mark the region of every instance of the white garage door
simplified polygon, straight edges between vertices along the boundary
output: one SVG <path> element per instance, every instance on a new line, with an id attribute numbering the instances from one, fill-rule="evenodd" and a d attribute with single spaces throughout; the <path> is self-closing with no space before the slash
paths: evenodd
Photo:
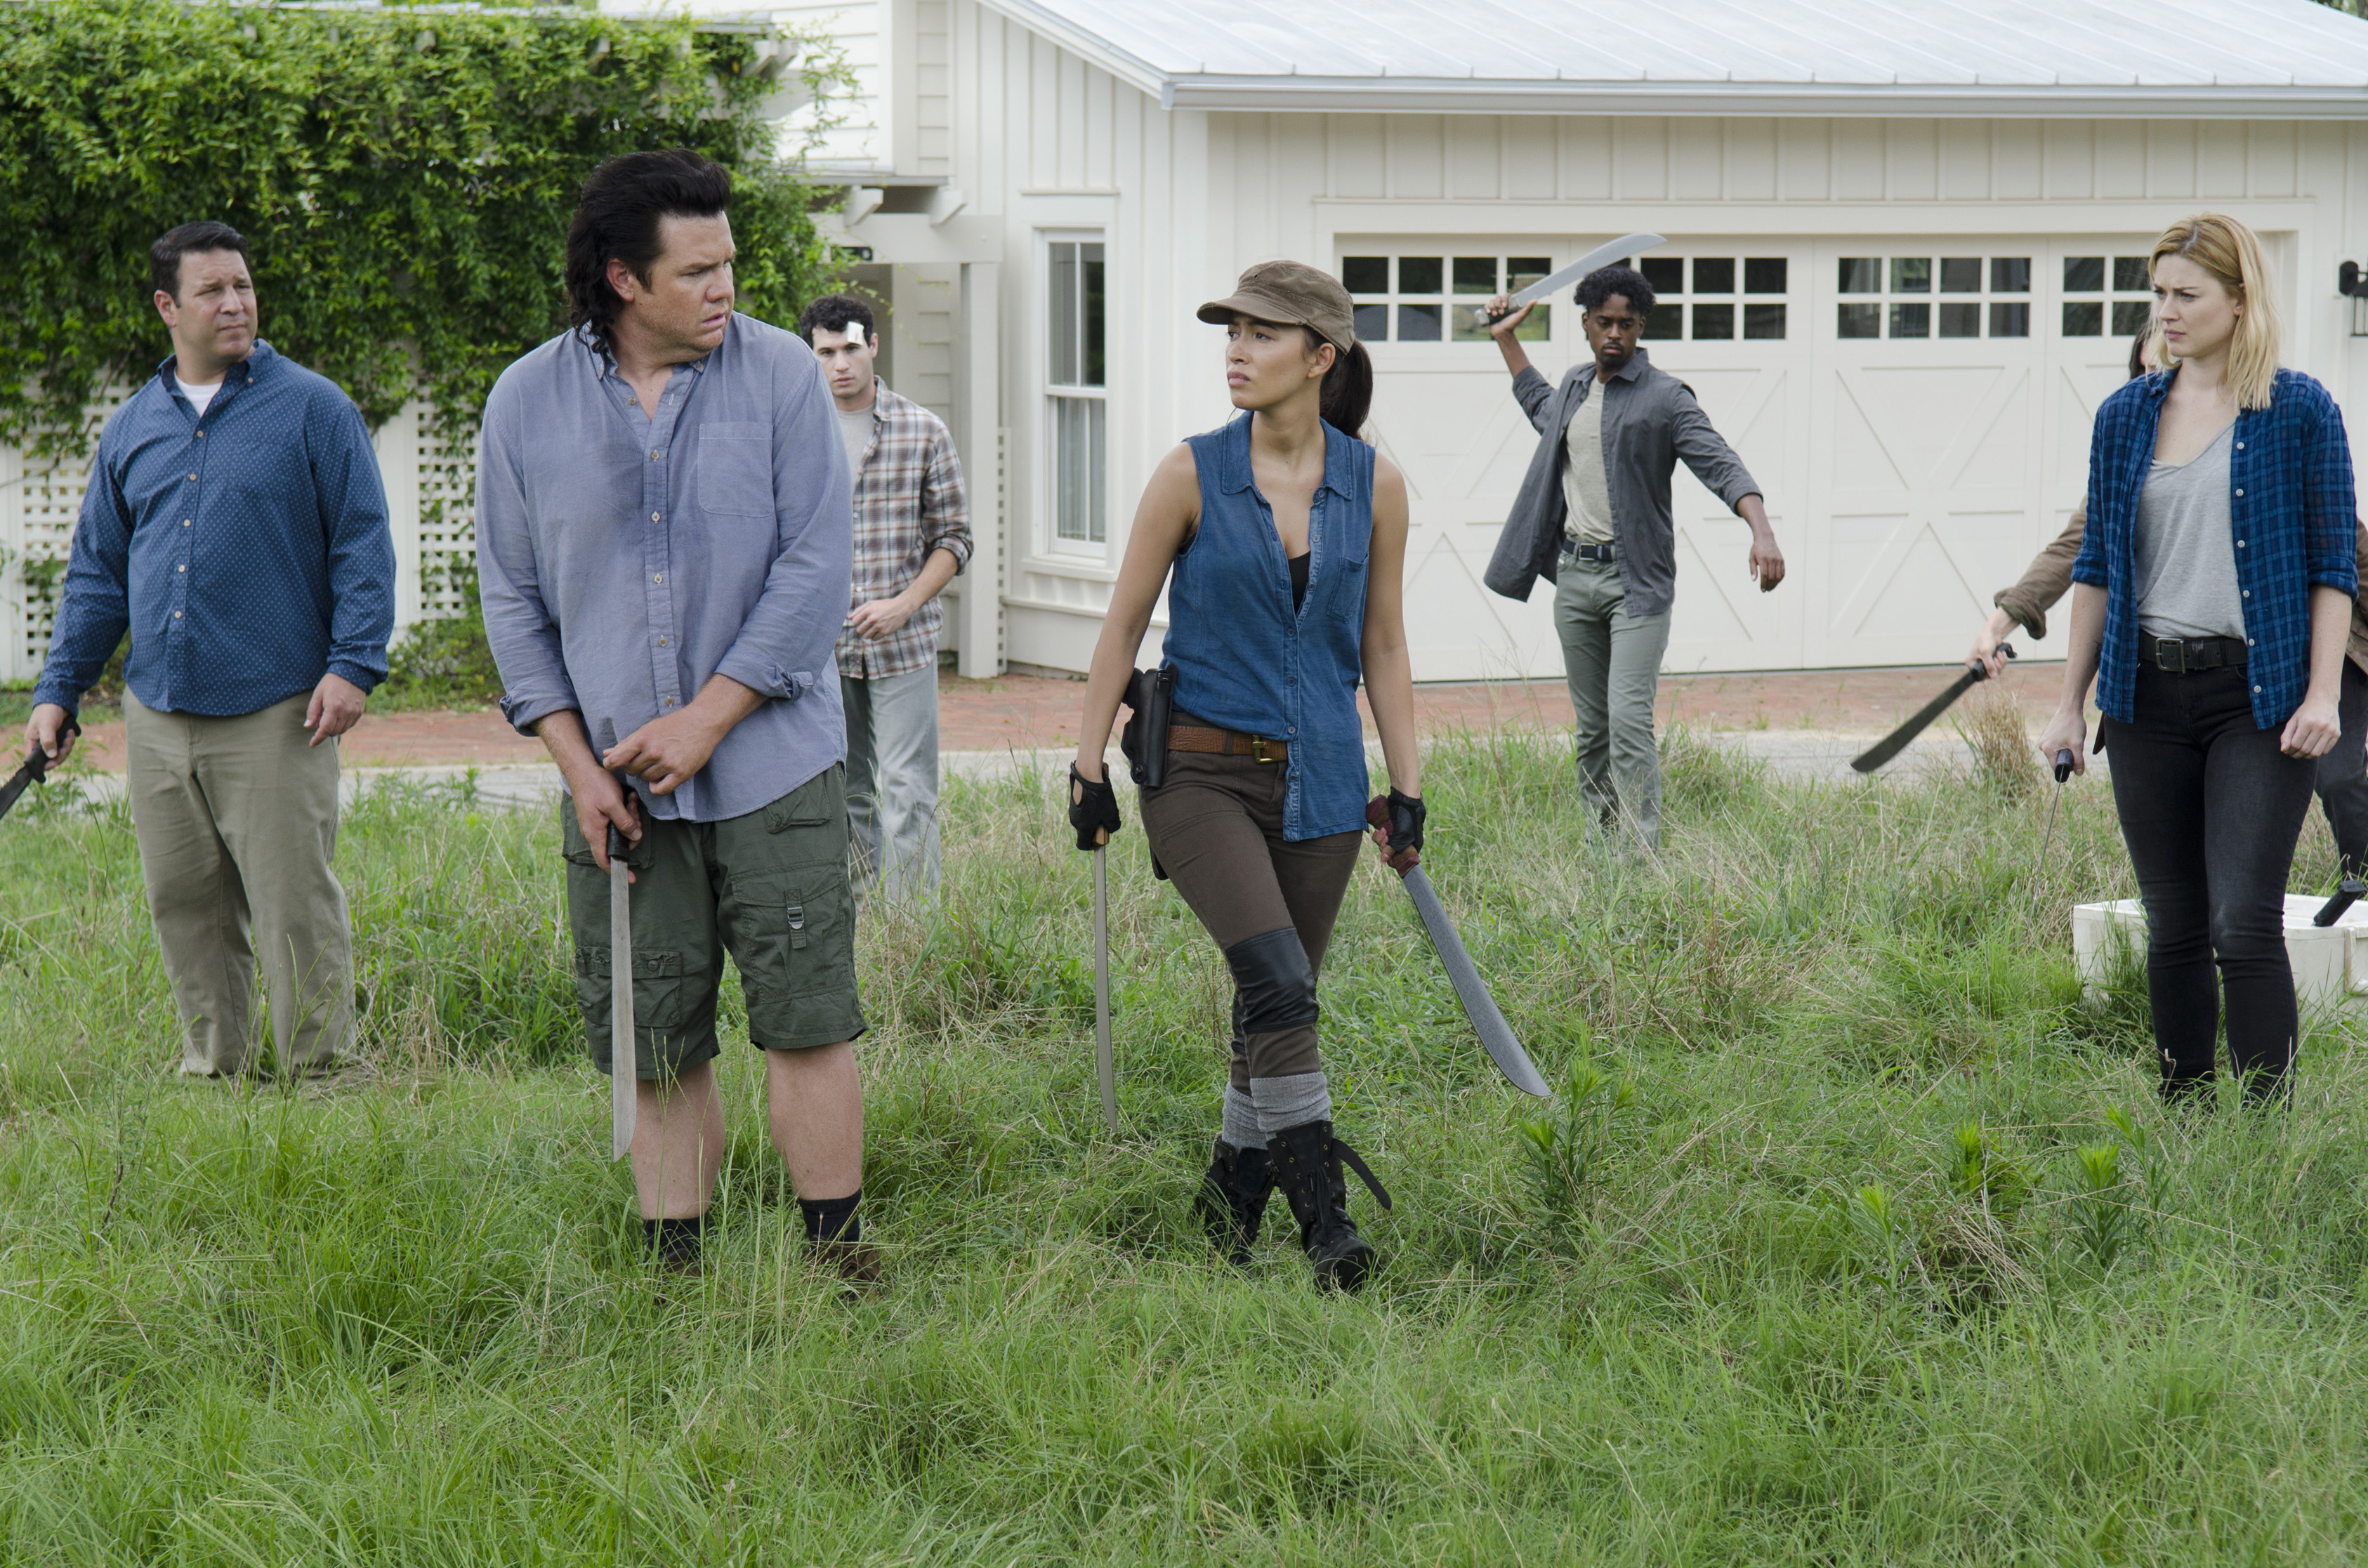
<path id="1" fill-rule="evenodd" d="M 2063 523 L 2085 483 L 2088 433 L 2097 401 L 2116 384 L 2147 301 L 2141 236 L 2068 242 L 1991 236 L 1939 240 L 1687 240 L 1638 260 L 1660 295 L 1647 347 L 1655 364 L 1683 378 L 1762 485 L 1791 574 L 1775 594 L 1760 596 L 1746 574 L 1747 528 L 1687 474 L 1675 476 L 1679 593 L 1667 666 L 1671 672 L 1947 662 L 1960 656 L 1991 597 Z M 1407 614 L 1419 680 L 1558 673 L 1545 586 L 1525 606 L 1487 594 L 1478 581 L 1536 442 L 1475 313 L 1479 300 L 1559 264 L 1586 244 L 1510 236 L 1441 245 L 1437 240 L 1344 242 L 1340 261 L 1378 371 L 1373 436 L 1406 473 L 1414 503 Z M 1551 379 L 1586 350 L 1566 297 L 1526 334 L 1530 354 Z"/>

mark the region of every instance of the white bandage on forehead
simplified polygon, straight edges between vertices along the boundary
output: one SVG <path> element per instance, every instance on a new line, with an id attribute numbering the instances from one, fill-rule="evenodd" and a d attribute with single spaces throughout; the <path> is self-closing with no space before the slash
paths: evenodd
<path id="1" fill-rule="evenodd" d="M 845 335 L 848 345 L 855 347 L 862 347 L 865 341 L 864 324 L 860 321 L 850 320 L 847 324 Z"/>

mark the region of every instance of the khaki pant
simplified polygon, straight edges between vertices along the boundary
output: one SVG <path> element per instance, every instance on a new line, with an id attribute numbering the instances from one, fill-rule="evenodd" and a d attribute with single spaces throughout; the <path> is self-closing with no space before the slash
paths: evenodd
<path id="1" fill-rule="evenodd" d="M 351 1028 L 354 996 L 350 929 L 345 894 L 331 870 L 337 821 L 339 768 L 336 744 L 312 747 L 303 722 L 309 693 L 240 717 L 209 717 L 150 710 L 125 693 L 130 799 L 150 906 L 165 971 L 186 1027 L 181 1072 L 193 1074 L 232 1074 L 247 1067 L 256 952 L 260 949 L 279 1068 L 310 1074 L 335 1066 Z"/>
<path id="2" fill-rule="evenodd" d="M 1638 617 L 1626 611 L 1624 588 L 1616 563 L 1577 560 L 1565 552 L 1559 564 L 1554 610 L 1574 708 L 1576 767 L 1584 801 L 1606 830 L 1624 829 L 1648 847 L 1659 845 L 1661 782 L 1654 726 L 1657 678 L 1670 632 L 1670 614 Z"/>
<path id="3" fill-rule="evenodd" d="M 841 677 L 848 736 L 847 796 L 858 881 L 882 885 L 892 901 L 934 897 L 940 879 L 940 857 L 937 815 L 939 782 L 938 675 L 935 663 L 904 675 L 864 678 Z"/>

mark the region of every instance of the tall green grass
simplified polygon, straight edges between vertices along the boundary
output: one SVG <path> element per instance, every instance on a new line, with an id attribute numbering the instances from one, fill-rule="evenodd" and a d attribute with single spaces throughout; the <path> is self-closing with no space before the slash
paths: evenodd
<path id="1" fill-rule="evenodd" d="M 1222 962 L 1128 829 L 1112 848 L 1112 944 L 1125 1137 L 1102 1132 L 1091 1067 L 1089 878 L 1047 780 L 955 783 L 947 801 L 947 892 L 935 914 L 866 916 L 868 1214 L 894 1269 L 884 1293 L 848 1301 L 805 1271 L 743 1034 L 723 1062 L 732 1147 L 706 1275 L 685 1280 L 641 1266 L 625 1173 L 605 1161 L 606 1089 L 577 1054 L 553 820 L 479 807 L 464 790 L 374 790 L 347 819 L 338 858 L 355 909 L 371 1074 L 329 1089 L 185 1084 L 123 812 L 39 811 L 0 827 L 0 1558 L 33 1563 L 2354 1562 L 2368 1546 L 2367 1151 L 2355 1037 L 2321 1027 L 2305 1042 L 2294 1111 L 2168 1117 L 2155 1106 L 2141 986 L 2083 1008 L 2068 960 L 2068 903 L 2130 891 L 2103 787 L 2075 786 L 2028 923 L 2044 796 L 1982 776 L 1919 788 L 1791 785 L 1679 736 L 1670 744 L 1668 849 L 1647 863 L 1589 844 L 1562 749 L 1551 739 L 1462 739 L 1429 756 L 1430 869 L 1547 1076 L 1587 1091 L 1552 1108 L 1509 1092 L 1476 1045 L 1394 878 L 1360 871 L 1323 982 L 1339 1122 L 1395 1191 L 1395 1215 L 1360 1208 L 1389 1266 L 1361 1299 L 1318 1298 L 1281 1233 L 1246 1278 L 1207 1256 L 1188 1207 L 1216 1121 L 1227 993 Z M 2314 825 L 2296 880 L 2314 886 L 2329 857 Z"/>

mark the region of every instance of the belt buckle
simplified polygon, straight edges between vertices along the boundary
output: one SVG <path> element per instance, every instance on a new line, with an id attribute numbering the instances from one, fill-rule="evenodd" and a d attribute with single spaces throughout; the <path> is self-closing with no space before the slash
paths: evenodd
<path id="1" fill-rule="evenodd" d="M 1267 741 L 1262 737 L 1252 737 L 1250 754 L 1256 762 L 1261 764 L 1269 764 L 1280 759 L 1268 756 L 1266 752 Z"/>
<path id="2" fill-rule="evenodd" d="M 2182 675 L 2188 672 L 2185 640 L 2157 638 L 2155 653 L 2155 661 L 2158 669 L 2164 672 Z"/>

